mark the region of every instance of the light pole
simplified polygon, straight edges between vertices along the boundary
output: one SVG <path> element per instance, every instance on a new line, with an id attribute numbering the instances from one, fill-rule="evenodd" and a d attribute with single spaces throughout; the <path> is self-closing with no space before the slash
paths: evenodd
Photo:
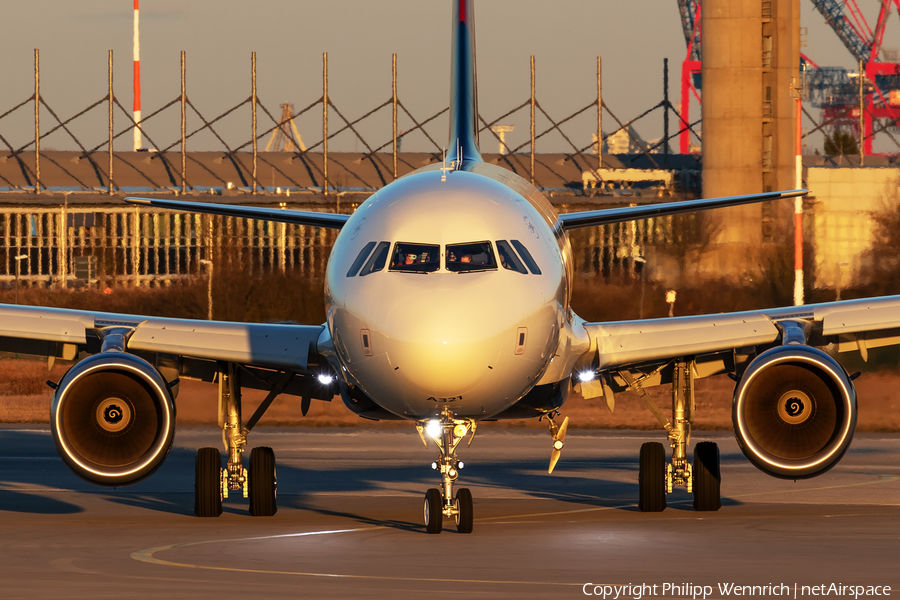
<path id="1" fill-rule="evenodd" d="M 641 289 L 639 311 L 639 319 L 644 319 L 644 308 L 645 286 L 645 282 L 646 278 L 645 274 L 646 264 L 646 258 L 642 256 L 638 256 L 634 258 L 634 262 L 640 265 L 641 273 Z"/>
<path id="2" fill-rule="evenodd" d="M 199 262 L 207 266 L 208 274 L 208 320 L 213 320 L 213 280 L 214 266 L 211 260 L 204 259 Z"/>
<path id="3" fill-rule="evenodd" d="M 16 266 L 16 274 L 15 297 L 15 302 L 18 306 L 19 302 L 18 296 L 21 261 L 28 258 L 28 255 L 23 254 L 15 256 Z"/>
<path id="4" fill-rule="evenodd" d="M 668 316 L 673 318 L 674 314 L 674 307 L 676 300 L 676 295 L 677 295 L 675 290 L 667 290 L 665 298 L 667 303 L 669 304 L 669 311 Z"/>

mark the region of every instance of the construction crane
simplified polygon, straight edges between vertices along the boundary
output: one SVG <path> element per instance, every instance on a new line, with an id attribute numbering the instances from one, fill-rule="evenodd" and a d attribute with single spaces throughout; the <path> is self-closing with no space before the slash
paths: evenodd
<path id="1" fill-rule="evenodd" d="M 690 123 L 690 102 L 692 94 L 702 105 L 700 94 L 701 86 L 701 38 L 700 17 L 701 5 L 700 0 L 677 0 L 687 49 L 686 56 L 682 64 L 680 116 L 684 123 Z M 683 128 L 679 136 L 679 153 L 686 154 L 690 152 L 690 133 L 687 128 Z"/>
<path id="2" fill-rule="evenodd" d="M 848 127 L 858 134 L 859 126 L 859 103 L 857 74 L 841 67 L 820 67 L 801 52 L 801 70 L 804 75 L 804 87 L 807 93 L 805 101 L 808 105 L 822 110 L 822 123 L 820 127 L 827 137 L 833 137 L 834 129 Z"/>
<path id="3" fill-rule="evenodd" d="M 293 104 L 280 104 L 282 111 L 278 126 L 272 133 L 265 147 L 265 152 L 274 151 L 306 151 L 306 147 L 297 129 L 293 119 L 294 113 L 294 108 Z"/>
<path id="4" fill-rule="evenodd" d="M 853 57 L 862 62 L 865 79 L 864 94 L 864 130 L 861 135 L 865 154 L 872 154 L 875 119 L 888 119 L 893 127 L 900 127 L 900 63 L 879 60 L 887 21 L 893 6 L 900 12 L 900 0 L 879 0 L 880 6 L 878 17 L 874 28 L 870 27 L 856 0 L 810 0 Z M 838 67 L 819 67 L 803 55 L 802 60 L 806 62 L 806 84 L 811 105 L 822 109 L 826 121 L 832 125 L 849 125 L 858 131 L 859 103 L 857 74 Z M 682 66 L 681 93 L 681 117 L 689 123 L 690 102 L 692 95 L 701 105 L 701 0 L 677 0 L 687 51 Z M 690 133 L 684 130 L 680 135 L 680 153 L 689 153 Z"/>
<path id="5" fill-rule="evenodd" d="M 847 49 L 857 60 L 868 64 L 871 54 L 871 44 L 866 43 L 865 38 L 871 36 L 871 32 L 855 0 L 847 0 L 840 2 L 833 0 L 811 0 L 816 8 L 825 18 L 827 24 L 831 27 Z M 888 2 L 883 2 L 878 22 L 881 27 L 881 33 L 883 37 L 883 18 L 885 11 L 885 6 Z M 869 33 L 866 37 L 860 29 L 860 26 Z M 846 5 L 849 15 L 844 12 Z M 878 37 L 879 47 L 882 39 Z"/>
<path id="6" fill-rule="evenodd" d="M 855 76 L 865 76 L 864 97 L 863 132 L 857 133 L 862 139 L 865 154 L 873 154 L 874 121 L 880 118 L 889 120 L 891 126 L 896 127 L 900 121 L 900 62 L 882 62 L 879 58 L 881 52 L 886 23 L 893 5 L 900 11 L 900 0 L 880 0 L 880 9 L 874 29 L 870 27 L 855 0 L 811 0 L 847 49 L 863 66 L 862 73 Z M 831 103 L 823 106 L 828 118 L 830 109 L 833 119 L 840 121 L 848 110 L 858 115 L 858 91 L 850 91 L 857 83 L 851 83 L 852 74 L 848 72 L 843 82 L 837 80 L 837 72 L 819 76 L 821 86 L 833 90 Z M 847 107 L 856 104 L 856 109 L 838 109 L 842 105 Z M 844 102 L 836 100 L 846 93 Z"/>

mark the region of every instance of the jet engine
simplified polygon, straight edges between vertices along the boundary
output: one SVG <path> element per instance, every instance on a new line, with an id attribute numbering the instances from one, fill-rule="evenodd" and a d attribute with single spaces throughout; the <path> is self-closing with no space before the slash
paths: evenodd
<path id="1" fill-rule="evenodd" d="M 161 465 L 174 440 L 175 411 L 171 390 L 159 371 L 143 359 L 125 352 L 104 352 L 84 359 L 71 368 L 57 386 L 51 405 L 51 428 L 58 453 L 70 469 L 85 480 L 98 485 L 117 486 L 133 484 L 149 476 Z"/>
<path id="2" fill-rule="evenodd" d="M 851 442 L 857 419 L 856 392 L 846 372 L 838 362 L 822 351 L 805 345 L 789 344 L 768 350 L 752 361 L 735 390 L 733 406 L 733 422 L 736 437 L 745 455 L 756 467 L 773 476 L 791 479 L 809 478 L 823 473 L 838 462 Z"/>

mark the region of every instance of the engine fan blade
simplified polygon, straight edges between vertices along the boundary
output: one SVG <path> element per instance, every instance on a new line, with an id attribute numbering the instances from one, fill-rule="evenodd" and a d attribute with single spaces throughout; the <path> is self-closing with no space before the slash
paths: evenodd
<path id="1" fill-rule="evenodd" d="M 566 434 L 568 421 L 568 417 L 565 418 L 557 433 L 553 442 L 553 446 L 548 473 L 551 475 L 560 457 L 562 448 L 564 447 L 564 441 Z"/>

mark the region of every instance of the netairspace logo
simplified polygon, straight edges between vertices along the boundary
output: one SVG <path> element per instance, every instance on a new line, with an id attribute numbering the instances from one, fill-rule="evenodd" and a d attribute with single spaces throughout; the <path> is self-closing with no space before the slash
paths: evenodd
<path id="1" fill-rule="evenodd" d="M 640 600 L 646 597 L 664 596 L 705 600 L 717 592 L 716 597 L 747 596 L 781 596 L 796 599 L 803 597 L 831 596 L 858 599 L 862 597 L 891 596 L 892 586 L 866 585 L 844 585 L 840 583 L 823 584 L 810 586 L 795 584 L 739 585 L 732 583 L 719 583 L 714 587 L 709 585 L 681 584 L 668 583 L 662 584 L 640 584 L 614 585 L 587 583 L 582 588 L 585 595 L 601 597 L 605 600 Z"/>

